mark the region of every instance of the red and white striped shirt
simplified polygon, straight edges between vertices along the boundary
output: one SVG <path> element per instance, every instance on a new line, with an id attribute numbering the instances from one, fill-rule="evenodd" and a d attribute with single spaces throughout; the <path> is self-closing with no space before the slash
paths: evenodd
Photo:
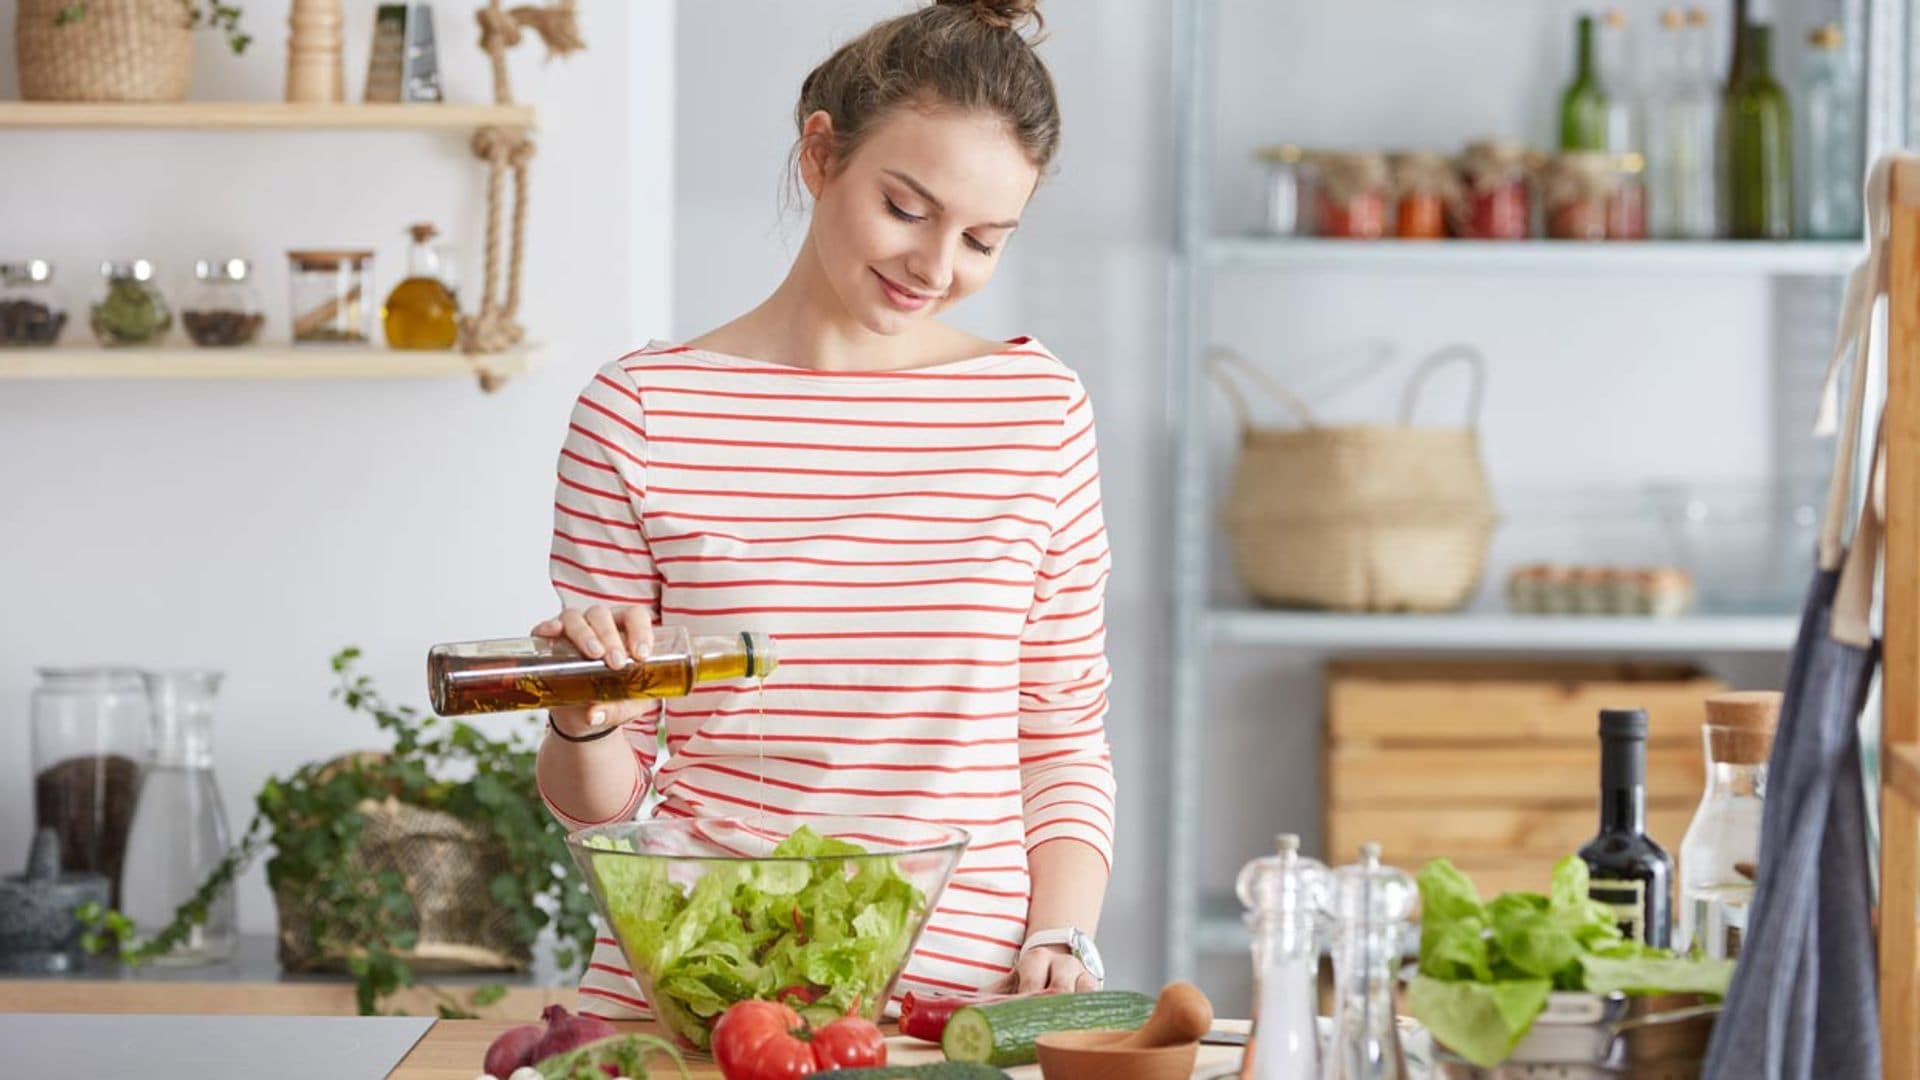
<path id="1" fill-rule="evenodd" d="M 578 400 L 560 458 L 550 576 L 564 606 L 649 604 L 657 621 L 715 634 L 757 629 L 776 638 L 781 658 L 759 701 L 751 681 L 714 685 L 663 703 L 668 755 L 657 771 L 658 815 L 889 815 L 959 826 L 973 838 L 896 991 L 974 992 L 991 988 L 1009 974 L 1024 936 L 1029 895 L 1028 851 L 1051 839 L 1081 840 L 1111 860 L 1115 788 L 1104 726 L 1108 687 L 1103 598 L 1109 567 L 1090 402 L 1077 376 L 1033 339 L 1018 339 L 991 355 L 895 372 L 820 371 L 655 343 L 600 370 Z M 602 933 L 580 986 L 584 1010 L 612 1019 L 645 1015 L 646 1006 L 613 940 Z M 641 764 L 654 770 L 659 716 L 648 716 L 626 732 Z M 633 816 L 642 800 L 639 789 L 616 820 Z"/>

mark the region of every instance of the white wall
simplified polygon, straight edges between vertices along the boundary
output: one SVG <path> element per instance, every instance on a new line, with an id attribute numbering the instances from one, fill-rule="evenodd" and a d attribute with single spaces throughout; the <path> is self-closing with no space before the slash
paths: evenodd
<path id="1" fill-rule="evenodd" d="M 595 368 L 668 319 L 671 284 L 673 6 L 600 2 L 582 5 L 587 51 L 549 64 L 531 38 L 512 59 L 515 94 L 540 110 L 523 320 L 534 339 L 551 343 L 546 368 L 485 396 L 468 381 L 0 382 L 0 559 L 0 867 L 23 861 L 30 821 L 28 706 L 35 665 L 107 662 L 209 666 L 229 673 L 216 724 L 217 767 L 234 827 L 243 826 L 264 776 L 375 742 L 373 729 L 329 700 L 328 656 L 349 642 L 366 649 L 365 667 L 394 699 L 423 703 L 423 653 L 433 641 L 520 633 L 555 605 L 545 574 L 553 464 L 572 397 Z M 241 254 L 257 261 L 276 337 L 286 336 L 284 249 L 312 245 L 376 245 L 381 293 L 404 267 L 404 226 L 432 218 L 459 248 L 466 297 L 478 294 L 484 172 L 459 135 L 98 133 L 34 134 L 0 133 L 0 257 L 49 257 L 74 305 L 91 296 L 101 258 L 150 257 L 177 294 L 197 257 Z M 204 34 L 198 45 L 194 99 L 278 99 L 284 65 L 287 0 L 245 4 L 253 49 L 235 60 Z M 490 79 L 467 3 L 439 4 L 440 54 L 450 101 L 491 101 Z M 373 0 L 347 0 L 347 73 L 351 97 L 362 87 Z M 272 906 L 257 870 L 241 893 L 243 927 L 270 930 Z M 12 3 L 0 4 L 0 97 L 13 97 Z"/>

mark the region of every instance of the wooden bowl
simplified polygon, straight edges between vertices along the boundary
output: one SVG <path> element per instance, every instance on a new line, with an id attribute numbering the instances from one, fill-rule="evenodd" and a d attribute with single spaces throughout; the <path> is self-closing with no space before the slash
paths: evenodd
<path id="1" fill-rule="evenodd" d="M 1132 1033 L 1123 1031 L 1071 1031 L 1046 1034 L 1035 1039 L 1039 1062 L 1044 1080 L 1189 1080 L 1200 1048 L 1198 1042 L 1154 1049 L 1125 1049 L 1114 1046 Z"/>

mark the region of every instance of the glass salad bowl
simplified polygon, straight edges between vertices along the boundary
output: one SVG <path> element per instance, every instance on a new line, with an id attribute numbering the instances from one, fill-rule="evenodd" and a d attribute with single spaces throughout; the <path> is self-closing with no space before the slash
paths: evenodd
<path id="1" fill-rule="evenodd" d="M 567 843 L 590 888 L 596 907 L 664 1028 L 682 1048 L 707 1053 L 712 1026 L 728 1006 L 745 999 L 766 999 L 837 1015 L 851 1011 L 877 1021 L 935 904 L 946 886 L 970 839 L 962 829 L 928 823 L 851 817 L 763 818 L 649 819 L 591 827 L 571 834 Z"/>

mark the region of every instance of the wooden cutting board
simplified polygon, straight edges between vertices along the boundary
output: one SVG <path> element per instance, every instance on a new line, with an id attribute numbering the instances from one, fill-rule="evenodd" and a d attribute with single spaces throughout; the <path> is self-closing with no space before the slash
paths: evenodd
<path id="1" fill-rule="evenodd" d="M 480 1075 L 486 1049 L 500 1033 L 520 1022 L 488 1020 L 454 1021 L 438 1021 L 390 1075 L 388 1080 L 476 1080 Z M 939 1048 L 894 1034 L 888 1038 L 888 1064 L 908 1065 L 942 1061 Z M 1238 1047 L 1201 1046 L 1194 1076 L 1213 1077 L 1236 1066 L 1241 1055 Z M 696 1080 L 720 1080 L 720 1071 L 711 1061 L 689 1062 L 689 1074 Z M 660 1033 L 652 1023 L 615 1023 L 622 1032 Z M 1018 1080 L 1041 1080 L 1041 1071 L 1036 1066 L 1007 1070 Z M 657 1079 L 677 1076 L 670 1063 L 660 1057 L 652 1075 Z M 1246 1025 L 1222 1020 L 1217 1026 L 1229 1029 Z"/>

